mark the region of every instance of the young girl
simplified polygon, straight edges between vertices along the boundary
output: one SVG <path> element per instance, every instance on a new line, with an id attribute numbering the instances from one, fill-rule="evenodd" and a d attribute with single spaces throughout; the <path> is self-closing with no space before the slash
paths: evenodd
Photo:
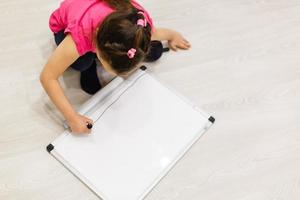
<path id="1" fill-rule="evenodd" d="M 50 98 L 66 119 L 73 133 L 90 133 L 91 130 L 87 128 L 87 124 L 94 124 L 91 119 L 79 114 L 75 111 L 66 97 L 58 81 L 59 76 L 69 67 L 81 72 L 80 77 L 81 88 L 86 92 L 90 94 L 94 94 L 102 87 L 97 76 L 95 59 L 99 59 L 104 69 L 114 75 L 126 77 L 131 73 L 138 68 L 138 64 L 146 60 L 147 57 L 151 56 L 151 40 L 167 40 L 170 48 L 175 51 L 179 48 L 182 49 L 189 49 L 190 45 L 188 41 L 182 37 L 180 33 L 170 29 L 154 27 L 152 19 L 147 11 L 139 4 L 133 0 L 65 0 L 60 5 L 50 16 L 49 25 L 54 34 L 55 41 L 58 46 L 50 57 L 40 75 L 40 82 Z"/>

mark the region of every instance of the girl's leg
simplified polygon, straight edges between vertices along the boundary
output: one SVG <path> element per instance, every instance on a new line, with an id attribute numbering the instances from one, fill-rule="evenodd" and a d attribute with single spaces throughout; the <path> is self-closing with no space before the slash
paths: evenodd
<path id="1" fill-rule="evenodd" d="M 102 88 L 102 86 L 100 83 L 97 73 L 97 65 L 95 59 L 94 59 L 92 64 L 88 68 L 83 71 L 81 71 L 80 78 L 80 84 L 82 89 L 89 94 L 94 94 Z"/>
<path id="2" fill-rule="evenodd" d="M 87 52 L 87 53 L 82 56 L 81 56 L 73 63 L 69 66 L 76 70 L 81 72 L 80 77 L 80 84 L 82 89 L 86 92 L 90 94 L 94 94 L 99 90 L 102 88 L 99 79 L 97 75 L 96 63 L 95 59 L 97 57 L 95 53 L 91 52 Z M 65 38 L 64 30 L 54 34 L 54 38 L 57 45 Z"/>

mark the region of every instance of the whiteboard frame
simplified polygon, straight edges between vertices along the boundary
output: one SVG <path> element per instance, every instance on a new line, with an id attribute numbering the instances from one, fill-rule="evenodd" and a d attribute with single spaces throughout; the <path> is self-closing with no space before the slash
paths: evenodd
<path id="1" fill-rule="evenodd" d="M 215 118 L 210 115 L 206 113 L 190 100 L 177 91 L 173 88 L 163 83 L 156 77 L 150 73 L 144 72 L 147 68 L 144 66 L 142 66 L 132 74 L 131 77 L 134 78 L 141 76 L 146 73 L 161 84 L 161 85 L 169 90 L 197 111 L 206 118 L 207 118 L 207 122 L 203 129 L 202 129 L 196 133 L 194 138 L 187 144 L 182 152 L 175 157 L 173 159 L 158 175 L 154 180 L 142 194 L 137 200 L 143 200 L 154 188 L 168 173 L 184 156 L 188 151 L 204 134 L 213 124 L 215 122 Z M 85 185 L 92 191 L 95 195 L 104 200 L 111 200 L 103 192 L 98 189 L 87 179 L 81 175 L 81 173 L 74 168 L 55 150 L 55 146 L 66 136 L 72 132 L 66 130 L 46 147 L 47 151 L 67 169 Z M 80 107 L 78 111 L 80 114 L 84 114 L 91 110 L 99 101 L 96 100 L 100 98 L 106 93 L 113 88 L 116 88 L 124 79 L 120 77 L 115 77 L 104 87 L 100 91 L 102 90 L 102 94 L 98 92 L 88 100 Z M 65 122 L 63 127 L 68 128 L 68 126 Z"/>

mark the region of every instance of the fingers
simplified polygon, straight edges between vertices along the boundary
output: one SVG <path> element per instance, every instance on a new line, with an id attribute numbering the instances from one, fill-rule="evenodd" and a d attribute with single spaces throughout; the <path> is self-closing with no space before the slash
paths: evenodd
<path id="1" fill-rule="evenodd" d="M 82 116 L 84 119 L 85 124 L 84 122 L 84 128 L 83 133 L 86 133 L 90 134 L 91 133 L 91 129 L 87 127 L 89 126 L 86 125 L 91 124 L 93 125 L 94 124 L 92 119 L 91 119 L 87 117 L 82 115 Z"/>
<path id="2" fill-rule="evenodd" d="M 182 42 L 183 43 L 180 43 L 176 45 L 173 46 L 176 46 L 172 48 L 175 49 L 176 52 L 178 48 L 181 49 L 186 50 L 190 48 L 190 45 L 186 44 Z"/>
<path id="3" fill-rule="evenodd" d="M 189 49 L 191 46 L 191 44 L 185 39 L 184 38 L 184 43 Z"/>
<path id="4" fill-rule="evenodd" d="M 187 50 L 188 49 L 192 46 L 190 44 L 187 40 L 183 38 L 179 41 L 174 41 L 169 43 L 169 47 L 174 51 L 177 51 L 179 49 Z"/>
<path id="5" fill-rule="evenodd" d="M 189 45 L 186 44 L 182 42 L 182 44 L 181 42 L 178 46 L 179 48 L 184 50 L 189 49 Z"/>
<path id="6" fill-rule="evenodd" d="M 80 114 L 76 114 L 78 115 L 68 122 L 69 126 L 71 130 L 74 134 L 88 134 L 92 132 L 92 130 L 86 125 L 90 124 L 92 125 L 94 124 L 92 119 L 89 118 Z"/>
<path id="7" fill-rule="evenodd" d="M 190 46 L 190 44 L 184 37 L 183 39 L 184 43 Z"/>
<path id="8" fill-rule="evenodd" d="M 86 124 L 80 128 L 81 129 L 77 131 L 73 131 L 77 134 L 90 134 L 92 130 L 87 128 L 87 124 Z"/>
<path id="9" fill-rule="evenodd" d="M 75 130 L 72 130 L 72 133 L 80 135 L 81 134 L 90 134 L 91 133 L 91 129 L 88 129 L 86 125 L 84 126 L 83 126 Z"/>
<path id="10" fill-rule="evenodd" d="M 86 121 L 85 132 L 86 133 L 90 134 L 91 132 L 91 127 L 89 127 L 89 124 L 93 125 L 93 120 L 89 119 L 90 118 L 85 117 Z"/>
<path id="11" fill-rule="evenodd" d="M 88 129 L 86 126 L 86 130 L 85 133 L 90 134 L 91 134 L 91 129 Z"/>
<path id="12" fill-rule="evenodd" d="M 85 116 L 82 116 L 85 118 L 86 122 L 92 124 L 93 126 L 93 120 Z"/>
<path id="13" fill-rule="evenodd" d="M 89 119 L 88 121 L 87 119 L 87 123 L 88 123 L 93 125 L 93 123 L 94 125 L 93 120 Z"/>
<path id="14" fill-rule="evenodd" d="M 169 42 L 169 47 L 172 49 L 170 50 L 177 51 L 177 48 L 175 43 L 171 42 L 170 44 Z"/>
<path id="15" fill-rule="evenodd" d="M 185 39 L 183 38 L 179 45 L 179 46 L 181 49 L 185 49 L 185 50 L 190 48 L 191 46 L 189 42 Z"/>

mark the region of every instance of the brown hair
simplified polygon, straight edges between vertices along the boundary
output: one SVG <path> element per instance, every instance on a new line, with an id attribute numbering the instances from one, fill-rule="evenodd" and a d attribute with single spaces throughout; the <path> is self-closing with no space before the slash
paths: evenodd
<path id="1" fill-rule="evenodd" d="M 130 71 L 134 69 L 141 61 L 143 61 L 147 53 L 148 53 L 151 40 L 151 29 L 149 23 L 144 27 L 136 24 L 138 19 L 144 19 L 144 15 L 137 12 L 141 11 L 137 9 L 127 0 L 106 0 L 106 2 L 116 10 L 106 17 L 101 24 L 98 29 L 95 36 L 95 41 L 96 45 L 99 50 L 100 55 L 104 60 L 108 62 L 115 72 L 120 75 L 126 75 Z M 134 57 L 130 59 L 127 55 L 128 50 L 132 48 L 136 48 L 136 52 Z"/>

